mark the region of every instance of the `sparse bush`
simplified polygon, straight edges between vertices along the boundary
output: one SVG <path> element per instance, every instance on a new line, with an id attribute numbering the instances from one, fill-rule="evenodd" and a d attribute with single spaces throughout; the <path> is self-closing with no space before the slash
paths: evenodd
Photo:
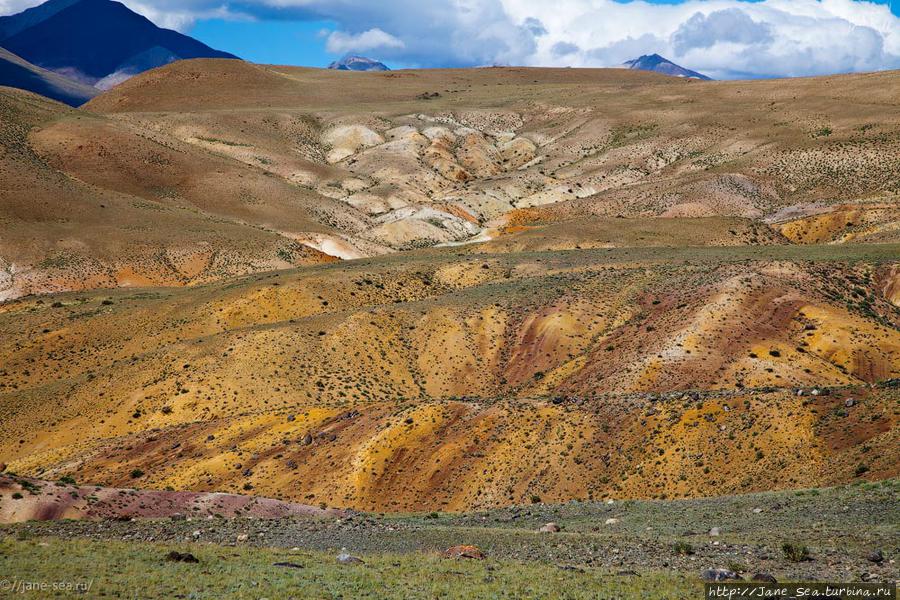
<path id="1" fill-rule="evenodd" d="M 683 541 L 678 541 L 673 545 L 673 550 L 676 555 L 683 556 L 694 555 L 694 550 L 691 544 L 687 542 Z"/>
<path id="2" fill-rule="evenodd" d="M 144 472 L 140 469 L 135 468 L 131 471 L 130 475 L 132 479 L 137 479 L 143 476 Z"/>
<path id="3" fill-rule="evenodd" d="M 797 543 L 786 542 L 782 544 L 782 551 L 786 559 L 792 562 L 803 562 L 811 560 L 809 550 L 807 546 Z"/>
<path id="4" fill-rule="evenodd" d="M 866 465 L 862 463 L 861 463 L 856 467 L 855 472 L 855 476 L 859 477 L 869 471 L 869 467 Z"/>

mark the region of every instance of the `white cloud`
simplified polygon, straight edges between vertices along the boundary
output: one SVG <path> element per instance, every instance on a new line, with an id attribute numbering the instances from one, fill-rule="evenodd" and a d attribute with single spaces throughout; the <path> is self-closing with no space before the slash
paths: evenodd
<path id="1" fill-rule="evenodd" d="M 730 8 L 712 12 L 707 15 L 697 11 L 671 35 L 673 47 L 679 55 L 696 48 L 710 48 L 719 43 L 728 42 L 747 46 L 767 44 L 773 40 L 772 27 L 769 23 L 755 21 L 745 12 L 738 8 Z"/>
<path id="2" fill-rule="evenodd" d="M 366 52 L 372 50 L 401 49 L 406 46 L 401 40 L 377 28 L 373 28 L 355 35 L 340 31 L 335 31 L 329 34 L 326 41 L 326 51 L 335 54 L 343 54 L 351 52 Z"/>
<path id="3" fill-rule="evenodd" d="M 900 68 L 900 19 L 890 13 L 889 7 L 865 0 L 687 0 L 679 4 L 657 5 L 640 0 L 624 3 L 606 0 L 385 0 L 378 2 L 366 0 L 123 0 L 126 4 L 160 24 L 185 30 L 194 19 L 216 16 L 268 19 L 322 19 L 337 22 L 339 31 L 330 33 L 325 42 L 330 53 L 371 52 L 373 57 L 411 66 L 465 66 L 491 64 L 512 64 L 558 66 L 613 66 L 638 55 L 657 52 L 685 66 L 719 78 L 801 75 Z M 38 0 L 0 0 L 0 13 L 17 11 Z"/>

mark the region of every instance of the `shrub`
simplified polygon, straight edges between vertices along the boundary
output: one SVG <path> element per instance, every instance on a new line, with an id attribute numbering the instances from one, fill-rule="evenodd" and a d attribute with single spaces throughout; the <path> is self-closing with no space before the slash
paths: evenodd
<path id="1" fill-rule="evenodd" d="M 140 469 L 135 468 L 131 471 L 130 475 L 132 479 L 137 479 L 143 476 L 144 472 Z"/>
<path id="2" fill-rule="evenodd" d="M 792 562 L 802 562 L 810 560 L 810 553 L 807 546 L 797 543 L 784 542 L 782 546 L 782 551 L 786 559 Z"/>
<path id="3" fill-rule="evenodd" d="M 869 467 L 866 465 L 862 463 L 861 463 L 856 467 L 855 471 L 855 475 L 858 477 L 869 471 Z"/>
<path id="4" fill-rule="evenodd" d="M 673 550 L 676 555 L 683 556 L 694 555 L 694 550 L 692 545 L 687 542 L 683 541 L 678 541 L 673 545 Z"/>

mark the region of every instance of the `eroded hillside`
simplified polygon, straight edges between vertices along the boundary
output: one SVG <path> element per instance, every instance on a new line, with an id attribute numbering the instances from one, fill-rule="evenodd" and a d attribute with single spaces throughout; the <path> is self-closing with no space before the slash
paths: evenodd
<path id="1" fill-rule="evenodd" d="M 3 370 L 0 457 L 15 471 L 45 478 L 69 474 L 98 483 L 201 490 L 248 491 L 300 502 L 369 509 L 452 509 L 611 495 L 645 496 L 710 494 L 842 482 L 854 479 L 861 463 L 872 477 L 897 475 L 896 387 L 868 387 L 900 377 L 900 336 L 897 307 L 884 291 L 896 287 L 896 245 L 873 245 L 607 249 L 485 254 L 439 249 L 267 274 L 197 288 L 31 298 L 3 305 L 1 316 Z M 764 474 L 776 467 L 783 474 L 776 483 Z"/>
<path id="2" fill-rule="evenodd" d="M 595 219 L 697 217 L 745 219 L 721 244 L 895 242 L 900 172 L 897 72 L 778 81 L 700 82 L 625 70 L 519 68 L 353 73 L 253 65 L 237 61 L 182 61 L 135 77 L 75 112 L 19 92 L 3 91 L 4 171 L 0 294 L 7 299 L 30 293 L 103 287 L 196 284 L 234 275 L 333 260 L 374 256 L 424 247 L 491 240 L 539 226 L 537 237 L 578 228 L 583 248 L 619 245 L 593 229 Z M 561 248 L 567 244 L 531 243 L 525 235 L 512 248 Z"/>
<path id="3" fill-rule="evenodd" d="M 616 497 L 684 497 L 831 484 L 898 476 L 898 379 L 900 375 L 900 203 L 900 80 L 897 73 L 754 82 L 698 82 L 619 70 L 491 69 L 354 73 L 258 66 L 235 61 L 184 61 L 137 76 L 76 111 L 22 92 L 1 90 L 0 302 L 0 463 L 22 476 L 109 486 L 257 494 L 299 503 L 371 510 L 460 510 L 544 501 Z"/>

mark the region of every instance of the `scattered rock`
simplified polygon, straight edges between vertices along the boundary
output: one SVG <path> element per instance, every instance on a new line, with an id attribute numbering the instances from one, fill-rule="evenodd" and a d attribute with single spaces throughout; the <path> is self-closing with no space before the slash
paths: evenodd
<path id="1" fill-rule="evenodd" d="M 237 542 L 243 542 L 248 540 L 248 534 L 239 534 L 236 539 Z"/>
<path id="2" fill-rule="evenodd" d="M 757 582 L 769 583 L 776 584 L 778 583 L 777 579 L 772 575 L 768 573 L 757 573 L 752 576 L 752 581 Z"/>
<path id="3" fill-rule="evenodd" d="M 571 565 L 557 565 L 557 566 L 560 570 L 577 572 L 579 573 L 583 573 L 586 571 L 582 568 Z"/>
<path id="4" fill-rule="evenodd" d="M 443 554 L 444 558 L 455 559 L 468 559 L 483 560 L 487 557 L 478 547 L 469 545 L 458 545 L 448 548 Z"/>
<path id="5" fill-rule="evenodd" d="M 711 536 L 715 537 L 720 536 L 720 528 L 718 527 L 714 527 L 709 530 L 708 535 Z"/>
<path id="6" fill-rule="evenodd" d="M 850 398 L 849 398 L 845 400 L 845 407 L 853 407 L 856 403 L 854 399 Z"/>
<path id="7" fill-rule="evenodd" d="M 880 564 L 884 561 L 884 557 L 881 550 L 875 550 L 867 555 L 866 558 L 868 561 L 876 564 Z"/>
<path id="8" fill-rule="evenodd" d="M 341 553 L 337 557 L 337 563 L 347 565 L 358 564 L 365 564 L 363 560 L 350 554 L 349 553 L 346 548 L 342 548 Z"/>
<path id="9" fill-rule="evenodd" d="M 763 510 L 764 509 L 756 507 L 758 508 L 755 508 L 751 511 L 755 514 L 759 514 L 763 512 Z"/>
<path id="10" fill-rule="evenodd" d="M 189 553 L 183 553 L 175 551 L 171 551 L 166 555 L 165 560 L 169 562 L 199 563 L 200 562 L 193 554 Z"/>
<path id="11" fill-rule="evenodd" d="M 555 522 L 551 522 L 546 524 L 539 529 L 539 532 L 548 533 L 555 533 L 560 531 L 561 529 Z"/>
<path id="12" fill-rule="evenodd" d="M 619 519 L 615 518 L 608 518 L 607 520 L 606 518 L 605 524 L 608 525 L 617 524 L 619 521 Z"/>
<path id="13" fill-rule="evenodd" d="M 701 572 L 701 578 L 705 581 L 722 581 L 733 580 L 737 581 L 742 579 L 739 575 L 732 571 L 722 568 L 716 568 L 712 569 L 707 569 Z"/>

